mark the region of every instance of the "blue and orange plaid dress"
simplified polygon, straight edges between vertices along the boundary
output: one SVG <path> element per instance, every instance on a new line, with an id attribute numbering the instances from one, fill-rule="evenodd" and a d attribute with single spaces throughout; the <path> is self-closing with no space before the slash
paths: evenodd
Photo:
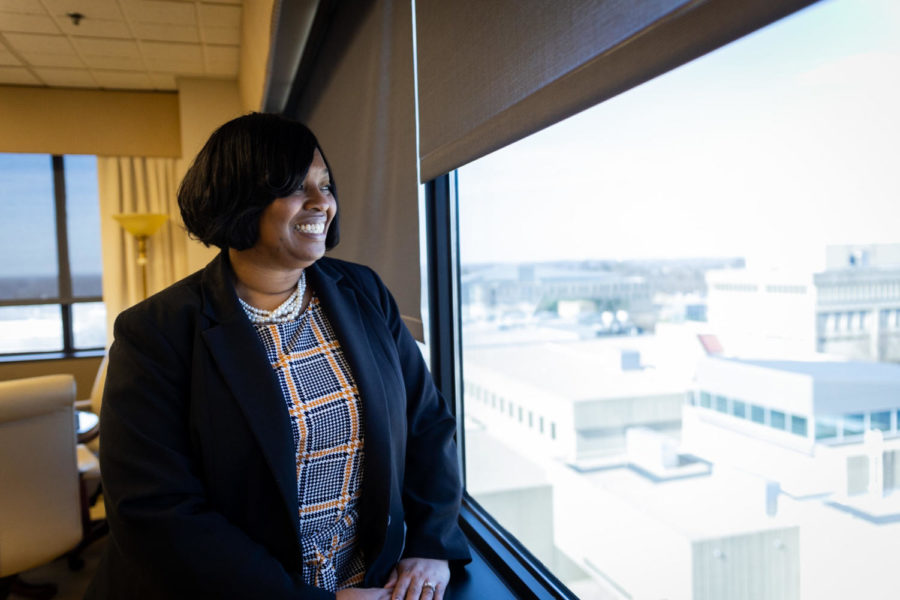
<path id="1" fill-rule="evenodd" d="M 294 322 L 254 326 L 265 347 L 268 360 L 277 376 L 290 416 L 295 447 L 300 537 L 303 554 L 303 578 L 306 583 L 331 591 L 354 586 L 362 582 L 365 570 L 364 558 L 357 542 L 358 510 L 364 459 L 364 437 L 361 399 L 348 363 L 334 332 L 315 295 L 307 308 Z"/>

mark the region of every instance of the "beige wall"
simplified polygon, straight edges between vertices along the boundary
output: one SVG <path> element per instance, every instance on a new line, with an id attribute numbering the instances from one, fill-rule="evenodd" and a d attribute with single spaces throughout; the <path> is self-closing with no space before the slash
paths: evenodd
<path id="1" fill-rule="evenodd" d="M 182 78 L 178 80 L 179 95 L 179 109 L 181 117 L 181 141 L 183 153 L 177 165 L 177 179 L 181 180 L 197 154 L 213 131 L 225 122 L 243 113 L 237 81 L 231 80 L 214 80 L 190 78 Z M 214 248 L 207 248 L 198 242 L 192 241 L 187 244 L 187 272 L 181 275 L 186 275 L 201 268 L 213 258 L 218 250 Z"/>
<path id="2" fill-rule="evenodd" d="M 0 86 L 0 152 L 24 152 L 62 154 L 128 155 L 176 157 L 181 155 L 178 97 L 173 93 L 80 90 L 12 86 Z"/>
<path id="3" fill-rule="evenodd" d="M 70 374 L 75 377 L 77 392 L 76 399 L 86 399 L 89 395 L 101 361 L 101 357 L 89 357 L 87 358 L 77 358 L 53 360 L 37 360 L 0 363 L 0 381 L 54 374 Z"/>
<path id="4" fill-rule="evenodd" d="M 274 0 L 245 0 L 242 9 L 242 21 L 239 88 L 242 112 L 260 111 L 268 74 L 268 67 Z"/>

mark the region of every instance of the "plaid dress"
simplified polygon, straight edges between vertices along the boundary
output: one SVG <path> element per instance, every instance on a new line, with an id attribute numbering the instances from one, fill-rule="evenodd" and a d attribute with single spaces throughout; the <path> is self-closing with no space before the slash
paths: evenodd
<path id="1" fill-rule="evenodd" d="M 265 347 L 268 360 L 276 374 L 290 415 L 295 446 L 301 545 L 303 554 L 303 579 L 307 583 L 331 592 L 362 583 L 365 569 L 362 553 L 357 543 L 358 509 L 364 457 L 364 438 L 361 401 L 357 387 L 339 342 L 315 295 L 307 308 L 294 322 L 254 326 Z"/>

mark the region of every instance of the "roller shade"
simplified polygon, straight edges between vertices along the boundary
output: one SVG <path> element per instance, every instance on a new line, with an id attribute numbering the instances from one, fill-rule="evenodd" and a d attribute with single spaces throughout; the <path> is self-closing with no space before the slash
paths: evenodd
<path id="1" fill-rule="evenodd" d="M 427 181 L 587 108 L 812 3 L 808 0 L 553 0 L 454 0 L 416 0 L 416 11 L 421 177 Z"/>
<path id="2" fill-rule="evenodd" d="M 422 339 L 420 292 L 417 157 L 416 151 L 412 13 L 410 1 L 337 2 L 332 19 L 307 81 L 295 82 L 296 99 L 286 112 L 307 124 L 318 137 L 334 173 L 338 188 L 341 224 L 341 243 L 328 255 L 369 265 L 377 271 L 394 294 L 405 322 L 416 337 Z"/>

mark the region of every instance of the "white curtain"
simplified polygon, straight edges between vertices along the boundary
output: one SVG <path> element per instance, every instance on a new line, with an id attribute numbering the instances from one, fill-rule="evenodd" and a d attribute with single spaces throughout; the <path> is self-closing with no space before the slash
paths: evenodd
<path id="1" fill-rule="evenodd" d="M 98 157 L 98 167 L 103 265 L 103 296 L 107 312 L 107 346 L 112 340 L 114 319 L 121 311 L 142 299 L 141 270 L 137 263 L 137 242 L 110 215 L 121 213 L 161 213 L 169 216 L 169 221 L 147 241 L 147 292 L 148 296 L 164 288 L 187 274 L 186 245 L 188 240 L 181 221 L 176 199 L 177 187 L 175 158 L 124 157 Z"/>

